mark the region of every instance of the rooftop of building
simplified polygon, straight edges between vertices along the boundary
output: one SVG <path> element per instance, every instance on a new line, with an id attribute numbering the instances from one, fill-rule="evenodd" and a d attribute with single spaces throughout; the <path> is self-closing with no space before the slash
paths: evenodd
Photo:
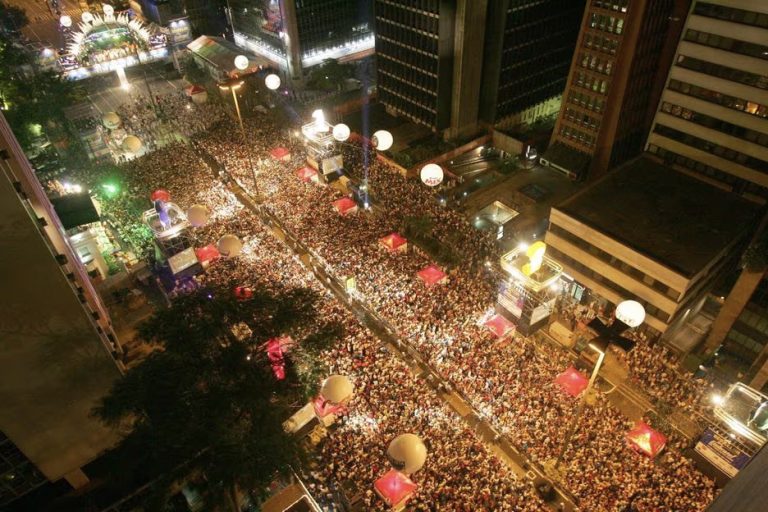
<path id="1" fill-rule="evenodd" d="M 745 199 L 665 166 L 646 157 L 640 157 L 610 172 L 606 176 L 564 202 L 557 209 L 596 230 L 614 239 L 637 252 L 686 277 L 693 277 L 715 258 L 723 249 L 749 230 L 756 218 L 758 207 Z"/>
<path id="2" fill-rule="evenodd" d="M 555 141 L 545 152 L 542 158 L 547 160 L 551 166 L 563 169 L 577 176 L 581 176 L 585 174 L 591 162 L 591 156 L 581 151 L 559 141 Z"/>

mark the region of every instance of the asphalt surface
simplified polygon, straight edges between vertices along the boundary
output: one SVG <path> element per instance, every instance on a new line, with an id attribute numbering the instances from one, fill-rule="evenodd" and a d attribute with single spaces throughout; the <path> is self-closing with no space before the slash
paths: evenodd
<path id="1" fill-rule="evenodd" d="M 422 357 L 418 350 L 399 337 L 396 329 L 367 304 L 347 293 L 342 285 L 329 273 L 320 259 L 291 233 L 278 218 L 258 204 L 237 181 L 230 177 L 225 168 L 206 152 L 198 149 L 199 154 L 212 170 L 236 196 L 241 203 L 258 215 L 267 227 L 280 229 L 285 235 L 284 243 L 293 251 L 323 285 L 331 292 L 398 357 L 408 364 L 414 374 L 426 381 L 461 418 L 469 427 L 473 428 L 490 449 L 506 463 L 519 477 L 532 479 L 546 477 L 545 469 L 528 460 L 514 448 L 507 438 L 493 428 L 480 412 L 474 409 L 468 399 L 451 387 Z M 555 482 L 556 501 L 548 503 L 554 508 L 561 506 L 560 510 L 576 510 L 575 499 Z M 309 258 L 301 258 L 305 254 Z"/>
<path id="2" fill-rule="evenodd" d="M 175 71 L 169 72 L 164 64 L 150 64 L 135 68 L 131 68 L 125 71 L 131 87 L 127 92 L 119 86 L 119 81 L 115 73 L 84 79 L 81 83 L 88 93 L 89 100 L 100 113 L 115 111 L 119 105 L 132 101 L 137 95 L 148 96 L 150 93 L 155 96 L 168 94 L 181 91 L 183 87 L 182 80 Z"/>
<path id="3" fill-rule="evenodd" d="M 73 18 L 73 25 L 78 21 L 81 11 L 77 0 L 59 0 L 59 8 L 61 15 L 56 13 L 49 0 L 5 0 L 6 4 L 24 9 L 30 22 L 21 32 L 32 41 L 40 41 L 45 47 L 60 48 L 64 46 L 64 37 L 59 22 L 60 16 L 65 14 Z"/>

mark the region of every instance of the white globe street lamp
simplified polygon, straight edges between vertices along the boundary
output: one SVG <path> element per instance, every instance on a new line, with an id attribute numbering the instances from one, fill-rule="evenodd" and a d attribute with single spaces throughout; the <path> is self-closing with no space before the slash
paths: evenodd
<path id="1" fill-rule="evenodd" d="M 84 11 L 81 15 L 81 20 L 85 23 L 89 23 L 93 22 L 94 18 L 93 14 L 87 11 Z"/>
<path id="2" fill-rule="evenodd" d="M 265 79 L 265 84 L 268 89 L 273 90 L 277 90 L 281 85 L 281 81 L 278 75 L 274 74 L 269 74 Z"/>
<path id="3" fill-rule="evenodd" d="M 72 26 L 72 21 L 71 17 L 67 15 L 63 15 L 60 19 L 60 23 L 63 27 L 68 28 Z"/>
<path id="4" fill-rule="evenodd" d="M 114 7 L 109 4 L 102 4 L 102 10 L 104 14 L 106 17 L 110 17 L 114 15 Z"/>
<path id="5" fill-rule="evenodd" d="M 341 123 L 334 126 L 332 133 L 335 140 L 342 142 L 346 141 L 350 137 L 351 131 L 349 127 L 345 124 Z"/>
<path id="6" fill-rule="evenodd" d="M 207 222 L 210 216 L 210 212 L 206 206 L 197 204 L 190 207 L 187 212 L 187 218 L 190 224 L 195 227 L 199 227 L 204 226 Z"/>
<path id="7" fill-rule="evenodd" d="M 348 377 L 341 375 L 333 375 L 324 380 L 321 386 L 320 393 L 324 399 L 333 404 L 338 405 L 343 403 L 350 399 L 354 393 L 354 386 Z"/>
<path id="8" fill-rule="evenodd" d="M 236 236 L 232 234 L 226 234 L 220 238 L 217 244 L 217 248 L 220 254 L 223 256 L 231 258 L 239 256 L 242 250 L 243 245 L 241 240 Z"/>
<path id="9" fill-rule="evenodd" d="M 247 69 L 249 66 L 249 61 L 247 57 L 243 55 L 237 55 L 234 60 L 234 64 L 237 69 L 242 71 Z"/>
<path id="10" fill-rule="evenodd" d="M 444 177 L 444 173 L 442 167 L 436 164 L 433 163 L 425 165 L 420 172 L 420 177 L 423 183 L 427 186 L 434 187 L 442 183 Z"/>
<path id="11" fill-rule="evenodd" d="M 615 315 L 617 319 L 632 328 L 637 327 L 643 323 L 646 314 L 643 306 L 639 302 L 632 300 L 625 300 L 617 305 Z"/>
<path id="12" fill-rule="evenodd" d="M 394 468 L 401 471 L 407 475 L 413 474 L 421 469 L 424 465 L 427 455 L 427 449 L 420 437 L 414 434 L 407 433 L 396 437 L 390 444 L 387 451 L 387 455 Z"/>
<path id="13" fill-rule="evenodd" d="M 377 130 L 373 135 L 373 140 L 374 146 L 377 150 L 381 151 L 385 151 L 391 148 L 394 142 L 392 134 L 386 130 Z"/>
<path id="14" fill-rule="evenodd" d="M 137 137 L 133 135 L 128 135 L 122 140 L 121 147 L 124 152 L 133 154 L 135 155 L 139 153 L 143 145 L 142 141 Z"/>

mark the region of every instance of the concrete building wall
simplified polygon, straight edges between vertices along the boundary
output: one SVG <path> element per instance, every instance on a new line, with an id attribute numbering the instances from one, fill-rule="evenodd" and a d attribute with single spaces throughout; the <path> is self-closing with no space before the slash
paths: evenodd
<path id="1" fill-rule="evenodd" d="M 0 340 L 0 429 L 49 480 L 67 479 L 76 484 L 84 482 L 79 469 L 114 444 L 117 438 L 115 433 L 103 427 L 90 413 L 97 400 L 107 393 L 112 383 L 120 374 L 120 365 L 116 360 L 121 350 L 112 330 L 109 316 L 69 244 L 64 231 L 22 151 L 4 119 L 0 115 L 0 232 L 3 236 L 3 249 L 0 253 L 0 281 L 3 285 L 3 306 L 0 310 L 2 333 Z"/>
<path id="2" fill-rule="evenodd" d="M 768 2 L 748 0 L 722 0 L 702 2 L 695 0 L 692 5 L 678 44 L 674 61 L 645 148 L 667 163 L 696 176 L 760 202 L 768 200 L 768 23 L 758 21 L 768 16 Z M 722 7 L 713 10 L 712 5 Z"/>

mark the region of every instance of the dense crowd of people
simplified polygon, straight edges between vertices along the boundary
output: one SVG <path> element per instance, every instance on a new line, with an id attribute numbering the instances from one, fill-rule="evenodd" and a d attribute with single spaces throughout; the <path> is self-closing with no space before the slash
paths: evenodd
<path id="1" fill-rule="evenodd" d="M 469 399 L 474 408 L 535 464 L 555 459 L 577 402 L 552 382 L 572 362 L 566 351 L 515 335 L 513 342 L 497 339 L 483 324 L 492 312 L 500 280 L 484 263 L 493 253 L 492 240 L 469 225 L 459 214 L 441 205 L 434 193 L 415 180 L 403 177 L 379 161 L 371 150 L 354 143 L 342 147 L 345 164 L 353 178 L 368 180 L 371 208 L 340 216 L 332 202 L 350 193 L 341 182 L 326 186 L 300 180 L 294 171 L 305 164 L 301 142 L 263 117 L 247 126 L 250 138 L 245 145 L 228 120 L 194 136 L 194 147 L 179 142 L 129 163 L 127 194 L 150 207 L 149 194 L 158 187 L 168 190 L 179 207 L 204 204 L 213 212 L 208 225 L 193 230 L 196 247 L 213 243 L 225 233 L 235 234 L 246 243 L 242 256 L 226 265 L 214 263 L 197 281 L 239 282 L 244 285 L 312 287 L 323 293 L 322 318 L 337 320 L 344 328 L 343 338 L 322 358 L 329 372 L 350 375 L 357 392 L 345 415 L 320 448 L 324 464 L 313 474 L 312 486 L 318 496 L 330 500 L 339 488 L 363 501 L 367 510 L 384 510 L 386 505 L 372 494 L 372 483 L 389 469 L 385 453 L 388 442 L 400 433 L 413 432 L 424 438 L 430 452 L 425 468 L 412 476 L 420 489 L 409 505 L 410 510 L 544 510 L 543 502 L 488 450 L 424 382 L 411 376 L 406 364 L 391 353 L 312 277 L 251 211 L 244 209 L 200 157 L 202 151 L 216 159 L 234 179 L 263 199 L 262 208 L 279 219 L 339 281 L 355 276 L 355 296 L 367 303 L 453 387 Z M 628 447 L 625 434 L 633 425 L 600 394 L 595 405 L 585 409 L 576 439 L 565 458 L 566 488 L 577 497 L 582 510 L 703 510 L 715 496 L 714 484 L 681 455 L 678 442 L 670 442 L 662 460 L 652 460 Z M 428 286 L 416 274 L 435 260 L 412 244 L 407 253 L 389 252 L 378 240 L 393 232 L 403 232 L 411 219 L 427 217 L 431 236 L 443 243 L 461 248 L 462 262 L 445 268 L 447 283 Z M 649 389 L 673 394 L 684 391 L 658 372 L 666 356 L 647 343 L 627 358 L 633 378 Z M 286 147 L 291 155 L 279 160 L 269 155 L 276 146 Z M 681 393 L 681 405 L 691 398 Z"/>
<path id="2" fill-rule="evenodd" d="M 151 98 L 138 94 L 132 97 L 132 101 L 121 104 L 115 112 L 120 117 L 120 127 L 111 129 L 99 124 L 98 129 L 105 141 L 110 145 L 120 161 L 129 159 L 124 155 L 120 146 L 123 138 L 128 135 L 134 135 L 140 139 L 145 148 L 144 152 L 149 152 L 175 141 L 187 139 L 198 133 L 205 131 L 215 124 L 221 122 L 225 115 L 220 106 L 208 103 L 196 103 L 191 101 L 184 91 L 156 95 Z M 144 87 L 140 84 L 135 87 Z"/>
<path id="3" fill-rule="evenodd" d="M 189 145 L 177 144 L 130 162 L 131 172 L 126 175 L 129 194 L 148 205 L 151 192 L 160 187 L 172 192 L 172 200 L 183 208 L 195 204 L 205 204 L 213 214 L 208 224 L 193 231 L 198 246 L 214 243 L 224 234 L 236 234 L 244 243 L 243 254 L 234 261 L 213 264 L 196 279 L 201 286 L 211 283 L 235 283 L 249 287 L 312 287 L 323 295 L 321 318 L 328 322 L 337 322 L 343 326 L 344 335 L 323 358 L 329 374 L 338 373 L 351 376 L 357 391 L 348 412 L 321 447 L 323 466 L 310 476 L 311 487 L 319 500 L 327 503 L 334 499 L 334 490 L 343 487 L 365 504 L 367 510 L 387 510 L 387 505 L 373 494 L 373 483 L 390 468 L 385 453 L 389 442 L 400 433 L 418 433 L 429 447 L 429 460 L 426 467 L 412 477 L 420 489 L 409 505 L 413 510 L 432 510 L 436 502 L 441 504 L 440 510 L 478 510 L 541 511 L 545 506 L 534 494 L 530 485 L 516 478 L 459 420 L 426 384 L 412 375 L 406 364 L 378 344 L 374 335 L 363 326 L 317 282 L 278 240 L 273 237 L 253 214 L 242 207 L 203 164 Z M 455 467 L 467 467 L 467 471 L 455 472 Z"/>

